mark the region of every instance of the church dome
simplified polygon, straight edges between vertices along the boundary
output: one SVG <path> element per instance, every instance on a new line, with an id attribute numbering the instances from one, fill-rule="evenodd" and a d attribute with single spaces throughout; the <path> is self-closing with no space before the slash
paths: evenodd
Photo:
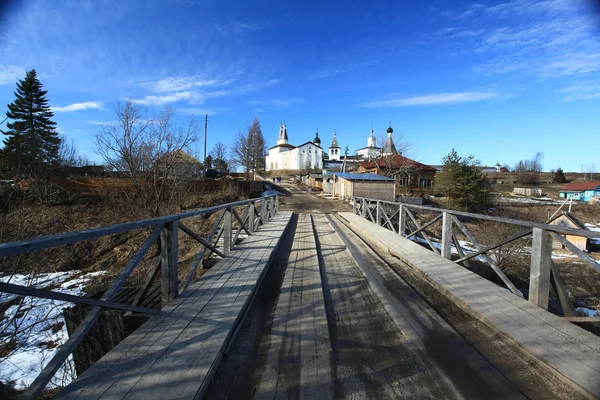
<path id="1" fill-rule="evenodd" d="M 392 127 L 390 126 L 387 130 L 388 135 L 389 133 L 393 133 L 394 132 Z"/>
<path id="2" fill-rule="evenodd" d="M 313 140 L 313 143 L 320 146 L 321 142 L 320 138 L 318 136 L 318 131 L 317 129 L 316 136 Z"/>

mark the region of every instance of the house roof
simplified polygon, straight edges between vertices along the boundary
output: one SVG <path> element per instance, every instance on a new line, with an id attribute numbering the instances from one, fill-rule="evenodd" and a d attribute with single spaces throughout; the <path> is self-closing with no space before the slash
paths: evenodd
<path id="1" fill-rule="evenodd" d="M 566 192 L 568 191 L 577 192 L 589 190 L 594 190 L 600 188 L 600 181 L 591 181 L 589 182 L 576 182 L 567 184 L 561 191 Z"/>
<path id="2" fill-rule="evenodd" d="M 564 217 L 568 219 L 581 229 L 588 229 L 585 225 L 585 224 L 580 221 L 570 213 L 568 212 L 564 212 L 562 213 L 557 215 L 548 221 L 547 220 L 547 224 L 551 224 L 554 221 L 562 217 Z"/>
<path id="3" fill-rule="evenodd" d="M 376 174 L 368 173 L 364 174 L 358 173 L 348 173 L 334 172 L 333 175 L 337 176 L 344 179 L 351 181 L 394 181 L 394 179 L 380 175 Z"/>
<path id="4" fill-rule="evenodd" d="M 158 159 L 158 163 L 167 158 L 171 158 L 171 160 L 175 162 L 182 163 L 197 164 L 202 165 L 202 163 L 198 160 L 189 154 L 180 149 L 179 149 L 172 152 L 166 153 Z"/>
<path id="5" fill-rule="evenodd" d="M 321 146 L 318 145 L 311 141 L 307 141 L 309 142 L 306 142 L 296 147 L 301 147 L 307 145 L 307 144 L 311 144 L 318 148 L 322 149 Z"/>
<path id="6" fill-rule="evenodd" d="M 296 147 L 290 144 L 285 143 L 283 144 L 279 144 L 274 146 L 270 148 L 269 149 L 269 150 L 272 149 L 279 147 L 289 148 L 292 149 L 296 148 Z"/>
<path id="7" fill-rule="evenodd" d="M 374 168 L 378 166 L 380 168 L 387 168 L 389 164 L 393 168 L 404 167 L 408 167 L 427 171 L 431 171 L 435 172 L 437 170 L 435 168 L 418 162 L 408 158 L 401 155 L 395 155 L 388 157 L 382 157 L 376 160 L 363 162 L 361 166 L 366 169 Z"/>

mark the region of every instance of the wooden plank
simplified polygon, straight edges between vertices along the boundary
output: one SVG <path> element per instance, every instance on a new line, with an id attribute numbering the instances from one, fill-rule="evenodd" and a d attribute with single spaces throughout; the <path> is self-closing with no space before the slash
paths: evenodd
<path id="1" fill-rule="evenodd" d="M 89 330 L 98 319 L 103 307 L 94 306 L 75 331 L 71 334 L 69 338 L 59 349 L 54 356 L 39 374 L 31 385 L 24 393 L 24 398 L 33 399 L 37 398 L 68 357 L 72 354 L 75 348 L 85 336 Z M 104 301 L 110 301 L 114 295 L 118 292 L 134 269 L 157 239 L 161 232 L 162 226 L 158 224 L 153 231 L 133 257 L 100 299 Z"/>
<path id="2" fill-rule="evenodd" d="M 437 213 L 442 212 L 447 212 L 455 216 L 460 216 L 477 219 L 523 226 L 532 228 L 536 227 L 545 230 L 560 233 L 567 233 L 572 235 L 588 237 L 589 238 L 600 238 L 600 232 L 591 231 L 580 229 L 567 228 L 557 225 L 553 225 L 529 221 L 500 217 L 491 216 L 483 214 L 478 214 L 453 210 L 442 209 L 434 207 L 393 202 L 381 201 L 385 203 L 398 206 L 402 205 L 409 209 L 415 209 L 427 211 L 432 211 Z M 367 201 L 377 201 L 374 199 L 364 199 Z"/>
<path id="3" fill-rule="evenodd" d="M 423 231 L 420 232 L 421 235 L 426 241 L 430 247 L 433 252 L 437 254 L 440 254 L 439 250 L 435 247 L 429 238 L 429 236 Z M 420 225 L 411 211 L 407 208 L 406 207 L 405 212 L 416 226 L 416 228 L 420 228 Z"/>
<path id="4" fill-rule="evenodd" d="M 190 229 L 181 222 L 179 222 L 179 229 L 183 230 L 184 232 L 194 239 L 210 249 L 213 252 L 221 257 L 222 257 L 226 256 L 218 250 L 213 246 L 206 240 L 202 238 L 197 234 Z"/>
<path id="5" fill-rule="evenodd" d="M 379 228 L 347 213 L 342 213 L 343 217 L 352 223 L 357 225 L 362 232 L 380 242 L 390 250 L 400 254 L 401 258 L 432 283 L 451 300 L 469 313 L 505 335 L 517 345 L 543 362 L 557 377 L 588 396 L 599 396 L 600 369 L 597 360 L 600 355 L 600 338 L 569 323 L 563 319 L 532 305 L 528 302 L 510 294 L 496 285 L 431 253 L 409 241 L 393 240 Z"/>
<path id="6" fill-rule="evenodd" d="M 161 271 L 162 303 L 163 307 L 175 299 L 178 295 L 178 221 L 174 221 L 165 224 L 160 236 L 161 250 L 160 257 Z"/>
<path id="7" fill-rule="evenodd" d="M 481 256 L 490 266 L 494 271 L 500 278 L 511 292 L 520 297 L 523 297 L 522 293 L 517 289 L 500 268 L 490 257 L 483 253 L 482 252 Z M 477 250 L 480 250 L 482 246 L 479 243 L 475 238 L 468 230 L 464 224 L 460 221 L 453 214 L 451 218 L 452 218 L 454 222 L 473 245 Z"/>
<path id="8" fill-rule="evenodd" d="M 443 213 L 442 233 L 441 248 L 442 246 L 441 255 L 445 258 L 451 260 L 452 256 L 451 248 L 453 233 L 452 220 L 447 212 Z"/>
<path id="9" fill-rule="evenodd" d="M 192 398 L 202 385 L 208 385 L 204 381 L 215 368 L 219 350 L 225 346 L 224 342 L 232 328 L 230 321 L 236 321 L 235 309 L 240 310 L 255 286 L 257 277 L 280 238 L 292 213 L 281 213 L 268 224 L 276 229 L 263 231 L 245 240 L 232 255 L 221 260 L 198 281 L 191 284 L 186 292 L 126 339 L 73 383 L 59 394 L 59 398 L 136 398 Z M 164 371 L 159 367 L 172 365 L 182 367 Z M 175 388 L 171 381 L 178 378 L 180 385 Z M 247 270 L 243 267 L 249 262 L 255 268 Z"/>
<path id="10" fill-rule="evenodd" d="M 250 231 L 245 227 L 245 225 L 248 220 L 248 215 L 249 209 L 246 209 L 242 217 L 240 218 L 235 210 L 232 209 L 234 217 L 237 219 L 240 225 L 236 231 L 236 232 L 233 239 L 233 243 L 237 243 L 238 238 L 240 233 L 241 233 L 242 229 L 245 231 L 248 236 L 250 235 Z"/>
<path id="11" fill-rule="evenodd" d="M 108 301 L 105 301 L 89 297 L 84 297 L 66 294 L 47 290 L 0 282 L 0 292 L 10 293 L 20 295 L 37 297 L 62 301 L 96 306 L 127 311 L 142 312 L 152 314 L 158 313 L 156 310 Z"/>
<path id="12" fill-rule="evenodd" d="M 161 259 L 159 256 L 155 265 L 145 280 L 143 285 L 141 289 L 137 293 L 132 303 L 134 306 L 138 306 L 140 302 L 148 292 L 150 288 L 152 283 L 158 274 L 161 264 Z"/>
<path id="13" fill-rule="evenodd" d="M 407 239 L 419 233 L 436 222 L 441 218 L 443 214 L 439 214 L 432 220 L 421 226 L 416 230 L 412 232 L 405 236 Z"/>
<path id="14" fill-rule="evenodd" d="M 465 267 L 469 268 L 470 269 L 471 267 L 468 261 L 469 260 L 462 260 L 465 256 L 459 241 L 458 240 L 455 234 L 452 234 L 452 239 L 460 259 L 455 261 L 458 265 L 461 261 Z"/>
<path id="15" fill-rule="evenodd" d="M 255 399 L 286 398 L 293 395 L 298 390 L 301 398 L 332 398 L 331 384 L 330 345 L 316 244 L 311 216 L 300 213 L 288 264 L 284 276 L 281 290 L 274 313 L 271 332 L 267 345 L 265 369 L 258 380 L 255 391 Z"/>
<path id="16" fill-rule="evenodd" d="M 549 233 L 538 228 L 533 228 L 533 236 L 531 252 L 531 256 L 529 286 L 529 293 L 528 300 L 533 304 L 544 309 L 548 309 L 551 270 L 552 262 L 552 237 Z"/>
<path id="17" fill-rule="evenodd" d="M 509 237 L 496 244 L 481 249 L 473 253 L 469 253 L 466 257 L 464 254 L 457 260 L 455 260 L 456 263 L 460 263 L 466 261 L 479 255 L 495 249 L 513 241 L 519 239 L 532 233 L 532 229 L 527 229 Z"/>
<path id="18" fill-rule="evenodd" d="M 110 235 L 138 229 L 151 227 L 183 219 L 206 214 L 210 214 L 229 207 L 241 206 L 257 200 L 250 199 L 188 212 L 150 219 L 79 231 L 47 236 L 38 238 L 6 243 L 0 245 L 0 257 L 6 257 L 18 254 L 23 254 L 47 248 L 60 246 Z M 275 195 L 262 198 L 266 199 Z"/>
<path id="19" fill-rule="evenodd" d="M 180 288 L 180 292 L 183 292 L 194 278 L 197 270 L 203 260 L 204 254 L 207 250 L 207 248 L 205 245 L 200 252 L 196 255 L 192 263 L 192 265 L 185 278 L 181 284 Z M 215 221 L 207 237 L 207 242 L 212 243 L 213 238 L 224 216 L 226 209 L 223 209 Z"/>
<path id="20" fill-rule="evenodd" d="M 560 303 L 563 310 L 564 315 L 568 317 L 573 317 L 577 316 L 575 309 L 569 297 L 565 287 L 558 273 L 555 264 L 551 261 L 551 282 L 553 285 L 553 287 L 559 298 Z"/>

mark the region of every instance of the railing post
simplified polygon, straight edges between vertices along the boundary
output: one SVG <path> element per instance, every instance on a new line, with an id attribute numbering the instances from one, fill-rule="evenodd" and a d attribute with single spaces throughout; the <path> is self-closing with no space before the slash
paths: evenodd
<path id="1" fill-rule="evenodd" d="M 379 226 L 381 226 L 381 223 L 380 202 L 378 199 L 376 202 L 376 224 Z"/>
<path id="2" fill-rule="evenodd" d="M 279 211 L 279 195 L 276 195 L 275 198 L 275 213 L 278 213 Z"/>
<path id="3" fill-rule="evenodd" d="M 398 231 L 399 235 L 404 236 L 406 231 L 406 217 L 404 207 L 403 205 L 399 205 L 399 226 Z"/>
<path id="4" fill-rule="evenodd" d="M 275 198 L 271 197 L 269 199 L 269 209 L 268 218 L 270 219 L 273 217 L 274 213 L 274 199 Z"/>
<path id="5" fill-rule="evenodd" d="M 223 253 L 226 255 L 230 255 L 232 248 L 232 213 L 230 208 L 228 207 L 224 215 L 223 243 Z"/>
<path id="6" fill-rule="evenodd" d="M 266 223 L 267 207 L 267 203 L 266 199 L 263 199 L 261 203 L 261 212 L 260 225 L 264 225 Z"/>
<path id="7" fill-rule="evenodd" d="M 544 309 L 548 309 L 550 280 L 552 261 L 551 257 L 552 253 L 552 237 L 548 232 L 540 228 L 533 228 L 533 232 L 531 256 L 530 277 L 529 296 L 528 301 Z"/>
<path id="8" fill-rule="evenodd" d="M 442 235 L 442 248 L 441 255 L 447 259 L 451 259 L 451 248 L 453 233 L 453 229 L 451 215 L 447 212 L 443 212 Z"/>
<path id="9" fill-rule="evenodd" d="M 248 219 L 249 225 L 248 229 L 251 235 L 252 234 L 253 234 L 255 230 L 255 204 L 256 203 L 252 202 L 249 204 Z"/>
<path id="10" fill-rule="evenodd" d="M 178 295 L 178 221 L 166 222 L 160 235 L 161 247 L 161 291 L 162 295 L 161 297 L 162 305 L 164 306 L 174 300 Z"/>
<path id="11" fill-rule="evenodd" d="M 364 199 L 363 197 L 362 202 L 361 217 L 365 219 L 366 219 L 366 212 L 367 205 L 365 197 Z"/>
<path id="12" fill-rule="evenodd" d="M 355 216 L 357 214 L 356 197 L 353 197 L 352 199 L 353 201 L 353 205 L 352 212 Z"/>

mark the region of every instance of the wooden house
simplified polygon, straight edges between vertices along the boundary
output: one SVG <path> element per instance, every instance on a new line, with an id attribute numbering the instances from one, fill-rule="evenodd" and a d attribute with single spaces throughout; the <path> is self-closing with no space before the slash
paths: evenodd
<path id="1" fill-rule="evenodd" d="M 576 218 L 569 212 L 564 212 L 561 214 L 559 214 L 551 219 L 547 222 L 548 224 L 561 226 L 569 228 L 578 229 L 587 229 L 583 223 Z M 561 235 L 566 238 L 570 242 L 574 244 L 578 249 L 585 251 L 589 251 L 590 245 L 590 239 L 586 237 L 581 236 L 566 234 Z M 558 242 L 554 240 L 553 245 L 557 247 L 562 245 Z"/>
<path id="2" fill-rule="evenodd" d="M 436 168 L 423 164 L 398 154 L 379 157 L 377 160 L 362 162 L 358 170 L 359 173 L 372 173 L 391 177 L 395 180 L 397 187 L 396 193 L 401 194 L 427 194 L 431 193 L 436 172 Z"/>
<path id="3" fill-rule="evenodd" d="M 568 199 L 571 198 L 574 200 L 579 200 L 587 202 L 591 202 L 593 198 L 600 198 L 600 181 L 591 181 L 589 182 L 574 182 L 566 185 L 560 192 L 560 197 Z"/>
<path id="4" fill-rule="evenodd" d="M 387 201 L 391 202 L 395 201 L 395 184 L 393 179 L 383 176 L 375 174 L 347 173 L 333 173 L 334 179 L 332 187 L 332 195 L 341 199 L 350 199 L 355 196 Z"/>

